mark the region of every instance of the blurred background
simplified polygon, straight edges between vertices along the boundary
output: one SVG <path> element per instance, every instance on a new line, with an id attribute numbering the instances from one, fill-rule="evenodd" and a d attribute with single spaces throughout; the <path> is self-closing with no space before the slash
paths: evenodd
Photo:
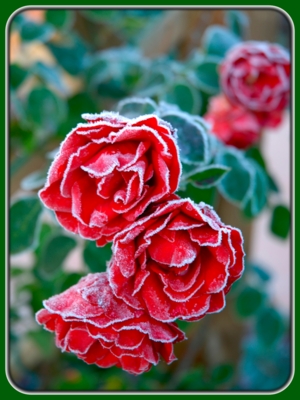
<path id="1" fill-rule="evenodd" d="M 233 287 L 227 298 L 227 306 L 220 314 L 209 315 L 197 323 L 178 322 L 190 340 L 174 346 L 178 360 L 169 366 L 162 362 L 142 376 L 134 377 L 116 368 L 104 369 L 88 365 L 71 354 L 63 354 L 54 346 L 54 336 L 37 325 L 33 316 L 42 306 L 42 300 L 61 292 L 77 282 L 85 273 L 104 271 L 111 253 L 109 246 L 99 250 L 93 243 L 70 236 L 58 226 L 52 213 L 43 209 L 36 195 L 45 182 L 46 173 L 57 148 L 68 132 L 81 120 L 80 115 L 85 112 L 92 113 L 115 109 L 117 102 L 129 96 L 149 97 L 157 101 L 164 101 L 175 104 L 188 113 L 202 115 L 206 112 L 208 99 L 219 92 L 217 67 L 225 52 L 221 44 L 216 50 L 208 49 L 204 39 L 207 28 L 215 25 L 224 29 L 226 40 L 235 43 L 238 39 L 277 42 L 291 51 L 291 27 L 285 15 L 271 9 L 252 9 L 248 10 L 210 9 L 177 10 L 155 9 L 28 9 L 16 14 L 11 20 L 9 30 L 9 90 L 10 112 L 9 136 L 11 213 L 10 218 L 10 303 L 9 372 L 12 382 L 19 388 L 30 391 L 270 391 L 279 389 L 287 382 L 291 373 L 291 341 L 290 330 L 291 270 L 289 225 L 291 150 L 291 123 L 288 109 L 279 128 L 265 130 L 259 148 L 274 185 L 268 204 L 256 218 L 248 219 L 237 207 L 230 204 L 218 193 L 217 203 L 206 192 L 204 200 L 214 205 L 225 223 L 238 227 L 244 232 L 247 261 L 245 274 Z M 199 61 L 203 54 L 215 73 L 207 72 Z M 198 202 L 200 193 L 188 194 Z"/>

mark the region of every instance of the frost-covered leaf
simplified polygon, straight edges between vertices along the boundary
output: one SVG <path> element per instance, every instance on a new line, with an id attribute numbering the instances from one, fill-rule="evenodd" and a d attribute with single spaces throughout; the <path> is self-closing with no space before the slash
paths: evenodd
<path id="1" fill-rule="evenodd" d="M 158 97 L 163 96 L 168 86 L 168 83 L 171 81 L 170 76 L 166 70 L 161 68 L 155 68 L 152 70 L 147 70 L 140 82 L 135 91 L 138 96 L 147 97 Z"/>
<path id="2" fill-rule="evenodd" d="M 180 157 L 181 161 L 187 164 L 192 164 L 196 165 L 200 164 L 204 164 L 208 162 L 210 157 L 209 152 L 209 148 L 208 137 L 204 125 L 201 125 L 196 119 L 192 118 L 189 114 L 183 113 L 169 112 L 171 113 L 162 114 L 161 117 L 172 125 L 177 130 L 178 144 L 180 152 Z"/>
<path id="3" fill-rule="evenodd" d="M 230 169 L 230 168 L 224 166 L 216 165 L 209 165 L 209 166 L 197 170 L 196 172 L 194 171 L 188 175 L 185 176 L 185 179 L 187 179 L 193 183 L 196 186 L 203 189 L 212 187 L 218 184 L 220 181 Z"/>
<path id="4" fill-rule="evenodd" d="M 268 186 L 268 180 L 266 175 L 263 169 L 253 160 L 248 160 L 250 161 L 252 173 L 251 174 L 251 193 L 248 198 L 244 205 L 244 211 L 245 215 L 251 218 L 255 217 L 263 209 L 266 204 L 267 200 Z"/>
<path id="5" fill-rule="evenodd" d="M 47 172 L 46 170 L 42 170 L 40 171 L 36 171 L 32 173 L 27 176 L 21 181 L 20 185 L 23 190 L 32 190 L 40 188 L 44 185 L 47 177 Z"/>
<path id="6" fill-rule="evenodd" d="M 10 250 L 13 255 L 33 247 L 36 245 L 35 240 L 39 227 L 38 222 L 42 209 L 41 203 L 39 199 L 35 196 L 36 197 L 25 197 L 20 199 L 13 203 L 10 209 Z"/>
<path id="7" fill-rule="evenodd" d="M 148 98 L 128 98 L 118 103 L 117 108 L 117 110 L 120 114 L 129 118 L 135 118 L 142 115 L 151 114 L 157 112 L 157 108 L 156 103 L 152 100 Z"/>
<path id="8" fill-rule="evenodd" d="M 51 25 L 46 23 L 40 24 L 34 22 L 30 20 L 28 20 L 24 18 L 21 24 L 20 31 L 20 35 L 23 41 L 47 41 L 51 37 L 54 32 L 54 31 Z"/>
<path id="9" fill-rule="evenodd" d="M 215 163 L 229 167 L 231 169 L 221 181 L 218 185 L 218 187 L 222 195 L 228 200 L 239 205 L 243 205 L 243 204 L 248 198 L 251 192 L 252 176 L 252 169 L 250 164 L 248 160 L 244 157 L 243 153 L 233 148 L 227 147 L 229 148 L 223 150 L 218 153 L 215 159 Z"/>
<path id="10" fill-rule="evenodd" d="M 182 198 L 188 198 L 192 199 L 195 203 L 203 202 L 210 205 L 214 206 L 215 204 L 217 191 L 215 187 L 213 187 L 206 189 L 201 189 L 196 187 L 190 183 L 186 183 L 184 190 L 179 190 L 176 194 Z"/>
<path id="11" fill-rule="evenodd" d="M 59 45 L 52 43 L 47 43 L 47 45 L 56 59 L 59 65 L 72 75 L 77 75 L 82 72 L 85 66 L 84 62 L 85 62 L 86 47 L 80 39 L 76 37 L 73 37 L 71 42 L 66 45 Z"/>
<path id="12" fill-rule="evenodd" d="M 236 10 L 227 10 L 226 13 L 226 21 L 228 26 L 231 30 L 234 33 L 238 36 L 242 38 L 244 37 L 245 33 L 246 30 L 249 25 L 249 21 L 247 16 L 244 12 Z"/>
<path id="13" fill-rule="evenodd" d="M 201 106 L 201 96 L 199 91 L 198 91 L 192 86 L 184 82 L 177 81 L 164 92 L 160 99 L 165 101 L 171 103 L 178 105 L 181 110 L 193 114 L 199 113 Z"/>
<path id="14" fill-rule="evenodd" d="M 207 54 L 223 57 L 230 48 L 236 44 L 240 42 L 239 37 L 229 30 L 222 26 L 218 25 L 211 25 L 205 30 L 203 37 L 203 47 Z"/>
<path id="15" fill-rule="evenodd" d="M 194 82 L 197 87 L 204 92 L 210 94 L 215 94 L 219 92 L 219 75 L 218 70 L 221 59 L 215 56 L 202 57 L 200 62 L 195 66 L 194 71 Z"/>
<path id="16" fill-rule="evenodd" d="M 54 87 L 59 91 L 63 93 L 65 92 L 66 88 L 64 83 L 61 78 L 60 72 L 56 66 L 50 66 L 43 63 L 39 61 L 34 66 L 32 70 L 32 73 L 38 76 L 48 84 Z"/>
<path id="17" fill-rule="evenodd" d="M 281 238 L 284 239 L 288 236 L 290 228 L 290 220 L 291 218 L 289 209 L 284 205 L 277 205 L 273 208 L 272 212 L 272 215 L 270 228 L 272 232 L 272 233 Z"/>

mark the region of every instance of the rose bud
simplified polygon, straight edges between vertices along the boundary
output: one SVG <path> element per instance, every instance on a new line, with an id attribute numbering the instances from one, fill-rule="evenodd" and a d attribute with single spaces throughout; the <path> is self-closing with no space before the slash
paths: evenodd
<path id="1" fill-rule="evenodd" d="M 219 140 L 228 145 L 243 149 L 255 144 L 259 139 L 261 130 L 261 126 L 256 116 L 244 107 L 240 105 L 234 105 L 230 103 L 224 95 L 219 95 L 210 98 L 208 110 L 203 118 L 211 125 L 211 133 L 215 135 Z"/>
<path id="2" fill-rule="evenodd" d="M 220 68 L 220 77 L 222 89 L 230 101 L 234 104 L 239 104 L 258 114 L 261 123 L 267 126 L 274 126 L 281 121 L 278 116 L 278 112 L 283 110 L 288 104 L 290 91 L 290 60 L 289 55 L 284 48 L 276 44 L 272 44 L 265 42 L 248 41 L 238 44 L 233 47 L 227 52 L 224 60 Z M 275 120 L 271 113 L 277 113 Z"/>
<path id="3" fill-rule="evenodd" d="M 95 364 L 100 367 L 105 368 L 116 366 L 130 373 L 136 375 L 148 371 L 152 365 L 156 365 L 161 355 L 168 364 L 176 359 L 173 352 L 173 343 L 184 340 L 185 336 L 175 323 L 164 323 L 154 320 L 143 311 L 133 309 L 114 296 L 108 282 L 107 273 L 94 273 L 82 278 L 78 283 L 59 295 L 54 296 L 43 302 L 45 308 L 40 310 L 36 315 L 37 323 L 44 325 L 45 329 L 55 333 L 56 344 L 62 351 L 71 352 L 89 364 Z"/>
<path id="4" fill-rule="evenodd" d="M 168 123 L 153 115 L 147 115 L 134 119 L 125 118 L 115 113 L 105 112 L 96 115 L 83 114 L 88 123 L 80 123 L 70 133 L 62 143 L 59 151 L 50 168 L 45 186 L 39 193 L 41 199 L 44 204 L 55 212 L 58 222 L 67 230 L 80 235 L 85 239 L 96 240 L 98 245 L 101 246 L 112 240 L 115 234 L 132 222 L 143 213 L 147 206 L 151 203 L 163 200 L 177 189 L 181 169 L 178 152 L 174 137 L 174 131 Z"/>
<path id="5" fill-rule="evenodd" d="M 157 320 L 167 322 L 173 321 L 177 318 L 190 321 L 197 320 L 209 313 L 221 312 L 225 305 L 225 295 L 229 290 L 233 282 L 240 278 L 244 269 L 243 260 L 244 256 L 243 245 L 243 239 L 239 230 L 223 224 L 211 207 L 203 203 L 197 205 L 189 199 L 175 198 L 155 207 L 149 215 L 138 220 L 129 227 L 115 236 L 113 247 L 113 257 L 109 266 L 109 280 L 115 295 L 137 310 L 146 308 L 151 316 Z"/>

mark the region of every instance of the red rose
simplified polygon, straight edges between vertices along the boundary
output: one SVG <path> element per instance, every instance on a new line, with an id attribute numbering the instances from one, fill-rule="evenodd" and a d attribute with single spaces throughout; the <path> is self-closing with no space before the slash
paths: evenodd
<path id="1" fill-rule="evenodd" d="M 176 359 L 173 352 L 173 343 L 184 340 L 185 336 L 175 323 L 164 323 L 154 320 L 142 311 L 133 309 L 114 296 L 109 285 L 106 273 L 97 273 L 88 275 L 66 291 L 43 302 L 45 308 L 39 311 L 36 315 L 37 322 L 44 325 L 46 329 L 55 333 L 56 345 L 64 351 L 75 353 L 77 357 L 89 364 L 95 364 L 100 367 L 107 368 L 113 366 L 121 367 L 126 371 L 133 374 L 138 374 L 148 371 L 152 365 L 158 363 L 160 354 L 168 364 Z"/>
<path id="2" fill-rule="evenodd" d="M 112 240 L 114 235 L 133 221 L 142 213 L 150 203 L 162 200 L 177 189 L 181 169 L 178 152 L 171 127 L 168 123 L 153 115 L 147 115 L 134 119 L 129 119 L 109 112 L 93 115 L 83 114 L 88 123 L 80 123 L 71 132 L 62 143 L 60 150 L 50 168 L 46 184 L 39 194 L 41 199 L 46 206 L 54 211 L 59 222 L 64 228 L 87 239 L 96 240 L 99 246 L 103 245 Z"/>
<path id="3" fill-rule="evenodd" d="M 261 126 L 256 116 L 241 105 L 232 105 L 223 94 L 217 96 L 211 97 L 208 110 L 204 117 L 205 120 L 211 124 L 211 133 L 218 137 L 222 142 L 240 149 L 244 149 L 256 143 L 260 136 Z"/>
<path id="4" fill-rule="evenodd" d="M 231 102 L 235 104 L 240 104 L 252 111 L 260 113 L 269 113 L 281 111 L 285 108 L 289 101 L 290 83 L 290 61 L 288 53 L 279 45 L 262 42 L 249 41 L 237 45 L 228 51 L 220 69 L 221 86 L 224 92 Z M 271 122 L 268 121 L 268 115 L 260 115 L 261 121 L 265 124 L 274 126 L 274 122 L 270 114 Z"/>
<path id="5" fill-rule="evenodd" d="M 191 321 L 200 319 L 206 314 L 220 311 L 225 305 L 225 295 L 229 290 L 232 283 L 240 277 L 243 271 L 243 240 L 239 230 L 223 224 L 211 207 L 203 203 L 197 205 L 189 199 L 181 199 L 174 195 L 173 199 L 155 207 L 149 215 L 142 218 L 115 236 L 113 250 L 114 254 L 109 266 L 109 280 L 115 295 L 136 309 L 147 309 L 151 317 L 160 321 L 169 322 L 178 318 Z"/>

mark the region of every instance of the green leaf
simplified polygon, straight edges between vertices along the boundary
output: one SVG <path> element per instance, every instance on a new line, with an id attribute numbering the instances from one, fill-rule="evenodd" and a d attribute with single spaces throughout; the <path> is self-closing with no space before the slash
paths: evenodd
<path id="1" fill-rule="evenodd" d="M 256 265 L 251 264 L 250 266 L 251 268 L 261 280 L 261 281 L 266 282 L 270 280 L 271 278 L 270 274 L 268 273 L 262 268 Z"/>
<path id="2" fill-rule="evenodd" d="M 196 187 L 189 183 L 186 186 L 185 190 L 181 190 L 177 192 L 177 195 L 181 197 L 182 198 L 188 198 L 192 199 L 195 203 L 204 202 L 207 204 L 214 206 L 215 205 L 216 197 L 217 192 L 215 187 L 212 187 L 208 189 L 201 189 Z"/>
<path id="3" fill-rule="evenodd" d="M 282 335 L 284 331 L 284 324 L 281 316 L 275 309 L 271 308 L 266 308 L 260 313 L 257 319 L 256 324 L 256 332 L 259 340 L 265 347 L 270 347 L 277 342 L 277 341 Z"/>
<path id="4" fill-rule="evenodd" d="M 58 10 L 52 9 L 48 9 L 45 13 L 45 17 L 46 21 L 54 26 L 58 29 L 69 29 L 73 21 L 73 11 L 71 10 L 57 9 Z"/>
<path id="5" fill-rule="evenodd" d="M 217 385 L 223 384 L 227 382 L 232 378 L 234 373 L 234 369 L 233 365 L 229 364 L 223 364 L 215 367 L 212 371 L 211 380 Z"/>
<path id="6" fill-rule="evenodd" d="M 135 118 L 143 115 L 156 113 L 157 109 L 156 103 L 152 100 L 148 98 L 128 98 L 118 103 L 117 108 L 117 110 L 120 114 L 125 116 L 129 118 Z"/>
<path id="7" fill-rule="evenodd" d="M 245 155 L 246 157 L 256 161 L 263 169 L 264 170 L 266 170 L 266 164 L 262 154 L 259 148 L 257 147 L 252 147 L 248 149 L 247 149 L 245 153 Z"/>
<path id="8" fill-rule="evenodd" d="M 52 86 L 61 92 L 64 93 L 66 92 L 66 87 L 62 79 L 61 78 L 60 72 L 56 66 L 50 66 L 43 63 L 39 61 L 34 66 L 32 70 L 32 74 L 33 73 L 41 78 L 46 83 Z"/>
<path id="9" fill-rule="evenodd" d="M 37 197 L 25 197 L 18 200 L 11 206 L 10 211 L 10 250 L 12 254 L 15 254 L 23 251 L 27 249 L 32 248 L 36 246 L 35 240 L 38 229 L 38 222 L 40 215 L 42 211 L 42 207 L 40 201 Z"/>
<path id="10" fill-rule="evenodd" d="M 45 133 L 54 133 L 56 130 L 59 123 L 65 118 L 66 114 L 66 106 L 63 100 L 58 97 L 51 91 L 44 87 L 40 86 L 33 89 L 29 94 L 27 101 L 26 109 L 28 117 L 32 121 L 33 125 L 39 127 Z"/>
<path id="11" fill-rule="evenodd" d="M 26 78 L 28 74 L 27 70 L 23 69 L 23 68 L 16 64 L 11 64 L 10 67 L 10 74 L 9 78 L 10 80 L 10 84 L 13 89 L 17 89 L 22 83 Z"/>
<path id="12" fill-rule="evenodd" d="M 187 175 L 185 178 L 192 182 L 195 186 L 204 189 L 206 189 L 217 185 L 230 169 L 230 168 L 222 166 L 216 165 L 210 165 L 210 166 L 203 168 L 199 169 L 197 172 L 193 172 L 191 175 Z"/>
<path id="13" fill-rule="evenodd" d="M 44 245 L 41 255 L 39 268 L 46 277 L 50 277 L 56 274 L 61 269 L 63 262 L 69 253 L 76 247 L 77 243 L 74 239 L 68 236 L 61 235 L 57 235 L 49 238 Z"/>
<path id="14" fill-rule="evenodd" d="M 267 200 L 267 193 L 269 188 L 268 185 L 268 180 L 266 175 L 263 169 L 253 160 L 251 160 L 252 173 L 251 180 L 252 181 L 251 188 L 251 193 L 249 197 L 245 203 L 243 209 L 244 213 L 247 217 L 252 218 L 259 214 L 259 212 L 263 209 L 266 204 Z"/>
<path id="15" fill-rule="evenodd" d="M 72 286 L 78 283 L 79 281 L 83 276 L 83 274 L 77 273 L 70 273 L 66 275 L 63 275 L 58 285 L 58 292 L 61 293 L 68 289 Z"/>
<path id="16" fill-rule="evenodd" d="M 206 30 L 203 36 L 203 45 L 204 49 L 208 54 L 223 57 L 230 48 L 236 44 L 240 42 L 240 40 L 238 36 L 222 26 L 216 25 L 210 25 Z"/>
<path id="17" fill-rule="evenodd" d="M 33 21 L 28 20 L 24 19 L 21 25 L 20 30 L 20 34 L 21 38 L 25 41 L 47 41 L 52 35 L 54 31 L 50 24 L 45 23 L 41 24 L 34 23 Z"/>
<path id="18" fill-rule="evenodd" d="M 198 165 L 207 163 L 209 159 L 209 150 L 208 137 L 205 128 L 188 114 L 177 112 L 162 114 L 162 118 L 170 123 L 173 128 L 177 129 L 177 140 L 180 151 L 180 157 L 181 161 L 187 164 L 191 164 Z"/>
<path id="19" fill-rule="evenodd" d="M 141 97 L 157 97 L 162 96 L 167 88 L 172 76 L 170 77 L 165 70 L 161 69 L 156 69 L 152 70 L 147 70 L 143 77 L 135 89 L 136 94 Z"/>
<path id="20" fill-rule="evenodd" d="M 262 293 L 258 290 L 252 287 L 248 286 L 247 286 L 240 292 L 237 298 L 236 303 L 236 307 L 237 311 L 240 316 L 241 317 L 246 318 L 251 316 L 255 314 L 260 308 L 263 303 L 263 299 L 264 297 Z"/>
<path id="21" fill-rule="evenodd" d="M 269 190 L 275 193 L 279 193 L 280 191 L 280 190 L 277 184 L 272 176 L 268 174 L 268 182 Z"/>
<path id="22" fill-rule="evenodd" d="M 218 70 L 220 62 L 220 59 L 212 56 L 208 56 L 203 58 L 201 62 L 194 68 L 195 84 L 199 89 L 206 93 L 210 94 L 214 94 L 218 93 L 220 89 L 219 84 L 219 75 Z"/>
<path id="23" fill-rule="evenodd" d="M 246 29 L 249 25 L 249 21 L 247 16 L 244 12 L 235 10 L 227 10 L 226 13 L 226 20 L 227 24 L 232 31 L 234 33 L 238 36 L 242 38 L 244 37 Z"/>
<path id="24" fill-rule="evenodd" d="M 218 186 L 220 191 L 224 197 L 236 204 L 241 205 L 246 200 L 247 200 L 251 190 L 251 174 L 252 170 L 250 165 L 247 159 L 243 155 L 243 153 L 238 151 L 234 149 L 227 148 L 217 154 L 215 159 L 216 163 L 229 167 L 231 169 L 226 175 L 220 182 Z"/>
<path id="25" fill-rule="evenodd" d="M 272 216 L 270 228 L 273 234 L 283 239 L 287 238 L 290 228 L 290 222 L 291 218 L 289 209 L 286 206 L 282 205 L 278 205 L 273 208 L 272 212 Z"/>
<path id="26" fill-rule="evenodd" d="M 22 275 L 25 271 L 26 273 L 26 269 L 22 268 L 15 267 L 11 267 L 10 270 L 10 277 L 16 277 Z"/>
<path id="27" fill-rule="evenodd" d="M 91 272 L 102 272 L 106 271 L 106 264 L 110 259 L 112 255 L 111 244 L 107 244 L 106 246 L 102 247 L 97 247 L 93 241 L 86 241 L 85 247 L 83 253 L 83 257 L 86 264 L 89 268 Z"/>
<path id="28" fill-rule="evenodd" d="M 45 184 L 47 176 L 47 170 L 42 170 L 40 171 L 36 171 L 30 174 L 24 178 L 23 179 L 20 184 L 21 188 L 28 191 L 40 188 Z"/>
<path id="29" fill-rule="evenodd" d="M 67 45 L 57 45 L 53 43 L 47 43 L 49 48 L 56 59 L 59 65 L 72 75 L 77 75 L 82 72 L 85 66 L 84 64 L 86 51 L 86 48 L 82 41 L 76 37 L 73 37 L 72 43 Z"/>
<path id="30" fill-rule="evenodd" d="M 178 105 L 181 110 L 187 112 L 191 114 L 198 114 L 201 108 L 201 100 L 200 93 L 193 87 L 184 82 L 174 82 L 174 84 L 165 91 L 161 97 L 160 95 L 160 100 L 164 100 L 164 101 Z"/>

